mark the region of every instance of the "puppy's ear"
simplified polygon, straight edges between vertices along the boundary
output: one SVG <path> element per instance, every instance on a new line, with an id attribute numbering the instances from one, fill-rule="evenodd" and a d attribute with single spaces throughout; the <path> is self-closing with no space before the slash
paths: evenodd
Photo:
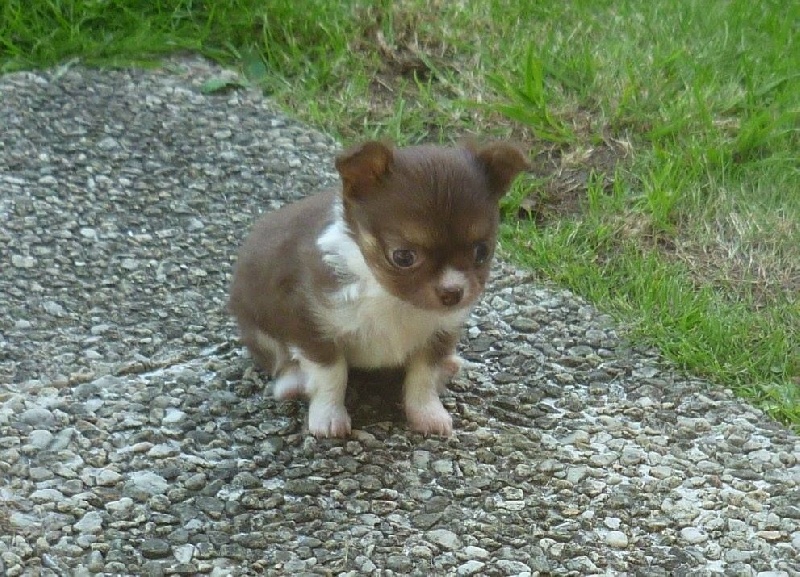
<path id="1" fill-rule="evenodd" d="M 471 145 L 467 145 L 487 175 L 491 193 L 494 198 L 498 199 L 505 194 L 516 176 L 521 172 L 529 168 L 529 164 L 521 150 L 513 144 L 500 142 L 490 144 L 480 148 Z"/>
<path id="2" fill-rule="evenodd" d="M 378 183 L 386 173 L 390 170 L 393 159 L 393 155 L 390 145 L 376 141 L 369 141 L 343 152 L 336 158 L 335 165 L 343 182 L 343 192 L 346 197 L 356 199 Z"/>

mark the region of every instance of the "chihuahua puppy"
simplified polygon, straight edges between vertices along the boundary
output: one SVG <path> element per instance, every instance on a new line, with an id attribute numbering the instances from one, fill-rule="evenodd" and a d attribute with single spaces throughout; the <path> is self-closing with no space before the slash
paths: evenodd
<path id="1" fill-rule="evenodd" d="M 371 140 L 340 155 L 334 162 L 341 178 L 341 190 L 324 191 L 261 217 L 241 249 L 234 272 L 229 307 L 238 322 L 241 337 L 256 362 L 274 378 L 274 395 L 280 399 L 302 396 L 309 399 L 309 432 L 320 437 L 343 437 L 351 432 L 351 421 L 344 404 L 349 367 L 368 369 L 394 367 L 404 369 L 403 396 L 406 416 L 412 428 L 423 433 L 450 436 L 453 421 L 439 399 L 440 390 L 460 369 L 455 349 L 461 327 L 485 285 L 495 247 L 499 216 L 498 203 L 517 174 L 528 166 L 519 149 L 507 143 L 452 148 L 435 146 L 399 148 Z"/>

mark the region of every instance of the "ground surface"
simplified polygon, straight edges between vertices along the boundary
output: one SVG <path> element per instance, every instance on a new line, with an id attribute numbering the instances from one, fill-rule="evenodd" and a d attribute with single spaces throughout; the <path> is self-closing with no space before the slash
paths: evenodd
<path id="1" fill-rule="evenodd" d="M 256 94 L 244 91 L 204 96 L 199 86 L 223 72 L 201 61 L 183 61 L 156 71 L 97 71 L 78 68 L 0 76 L 0 539 L 0 575 L 315 574 L 484 575 L 552 574 L 800 575 L 800 439 L 725 392 L 675 372 L 653 351 L 636 349 L 610 319 L 567 292 L 531 284 L 528 275 L 502 265 L 465 333 L 462 353 L 472 363 L 445 401 L 454 414 L 457 434 L 447 441 L 408 433 L 390 395 L 364 386 L 351 397 L 357 430 L 348 441 L 318 441 L 303 434 L 304 406 L 275 402 L 263 393 L 266 384 L 241 351 L 223 307 L 234 253 L 254 216 L 334 181 L 331 159 L 338 147 L 331 139 L 282 116 Z"/>

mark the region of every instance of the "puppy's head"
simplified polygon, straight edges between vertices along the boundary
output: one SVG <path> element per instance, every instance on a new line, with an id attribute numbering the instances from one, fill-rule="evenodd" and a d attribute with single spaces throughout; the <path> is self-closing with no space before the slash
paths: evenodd
<path id="1" fill-rule="evenodd" d="M 429 146 L 394 148 L 383 143 L 371 141 L 342 154 L 335 162 L 343 183 L 342 196 L 345 220 L 369 267 L 382 286 L 393 295 L 420 308 L 436 311 L 447 311 L 470 306 L 481 293 L 487 279 L 495 247 L 499 216 L 498 203 L 517 174 L 528 166 L 525 158 L 516 147 L 501 142 L 479 148 L 471 146 L 452 148 Z"/>

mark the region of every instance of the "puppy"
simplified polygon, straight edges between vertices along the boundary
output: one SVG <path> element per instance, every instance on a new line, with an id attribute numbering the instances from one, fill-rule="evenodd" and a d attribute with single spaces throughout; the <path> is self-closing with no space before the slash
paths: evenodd
<path id="1" fill-rule="evenodd" d="M 450 436 L 453 421 L 439 399 L 439 391 L 459 371 L 455 349 L 461 327 L 486 283 L 494 251 L 499 218 L 498 203 L 517 174 L 528 166 L 521 151 L 507 143 L 452 148 L 433 146 L 398 148 L 371 140 L 340 155 L 334 162 L 341 178 L 341 190 L 324 191 L 261 217 L 241 249 L 234 272 L 229 307 L 238 322 L 241 338 L 256 361 L 274 378 L 274 395 L 280 399 L 302 396 L 309 399 L 309 432 L 320 437 L 343 437 L 351 432 L 351 421 L 344 405 L 348 367 L 369 369 L 389 367 L 404 368 L 403 398 L 406 416 L 412 428 L 423 433 Z"/>

